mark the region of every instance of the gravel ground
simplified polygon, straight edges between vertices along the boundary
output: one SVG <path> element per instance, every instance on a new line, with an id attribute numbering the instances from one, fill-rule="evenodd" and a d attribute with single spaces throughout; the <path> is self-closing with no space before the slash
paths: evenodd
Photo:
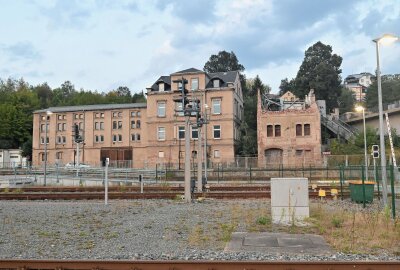
<path id="1" fill-rule="evenodd" d="M 112 200 L 107 207 L 102 201 L 73 201 L 69 202 L 61 201 L 0 201 L 0 258 L 29 259 L 110 259 L 163 260 L 289 260 L 302 261 L 325 260 L 342 260 L 346 261 L 361 260 L 400 260 L 400 256 L 396 256 L 383 253 L 379 255 L 371 255 L 335 253 L 329 256 L 321 256 L 273 254 L 254 252 L 224 252 L 224 235 L 214 234 L 207 238 L 207 231 L 201 228 L 209 228 L 210 231 L 217 228 L 228 228 L 235 211 L 251 211 L 255 209 L 269 212 L 269 200 L 214 201 L 210 200 L 200 203 L 186 204 L 182 202 L 169 200 L 158 200 L 118 201 Z M 331 201 L 327 204 L 332 207 L 359 207 L 344 201 Z M 245 231 L 245 224 L 238 219 L 238 226 L 234 231 Z"/>

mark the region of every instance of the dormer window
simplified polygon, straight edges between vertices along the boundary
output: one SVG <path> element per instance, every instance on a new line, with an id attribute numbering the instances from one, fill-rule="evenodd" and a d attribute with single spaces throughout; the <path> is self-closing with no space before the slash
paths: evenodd
<path id="1" fill-rule="evenodd" d="M 215 88 L 219 88 L 220 86 L 220 80 L 218 79 L 214 79 L 213 82 L 213 87 Z"/>
<path id="2" fill-rule="evenodd" d="M 164 83 L 159 83 L 159 91 L 161 92 L 165 91 Z"/>

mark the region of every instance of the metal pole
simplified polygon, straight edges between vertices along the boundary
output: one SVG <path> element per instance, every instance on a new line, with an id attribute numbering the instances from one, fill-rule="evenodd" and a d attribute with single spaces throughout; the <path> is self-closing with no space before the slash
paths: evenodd
<path id="1" fill-rule="evenodd" d="M 376 160 L 377 159 L 373 158 L 374 174 L 374 179 L 377 185 L 378 195 L 378 200 L 380 200 L 380 190 L 378 178 L 378 173 L 376 165 Z"/>
<path id="2" fill-rule="evenodd" d="M 44 186 L 46 186 L 47 168 L 47 148 L 48 138 L 47 140 L 48 132 L 48 114 L 46 113 L 45 130 L 45 141 L 44 152 L 45 150 L 44 156 L 45 154 L 44 160 Z"/>
<path id="3" fill-rule="evenodd" d="M 364 170 L 363 166 L 361 166 L 362 174 L 362 185 L 363 201 L 363 208 L 367 207 L 366 206 L 366 201 L 365 186 L 365 179 Z"/>
<path id="4" fill-rule="evenodd" d="M 198 192 L 202 192 L 202 185 L 203 187 L 202 180 L 202 151 L 201 134 L 201 130 L 202 129 L 198 128 L 198 144 L 197 163 L 197 190 Z"/>
<path id="5" fill-rule="evenodd" d="M 205 108 L 205 117 L 204 134 L 204 173 L 205 183 L 207 183 L 207 150 L 207 121 L 208 123 L 207 116 L 207 108 Z"/>
<path id="6" fill-rule="evenodd" d="M 77 155 L 76 170 L 76 177 L 80 176 L 79 175 L 79 161 L 80 157 L 79 150 L 79 143 L 78 141 L 76 142 L 77 148 Z"/>
<path id="7" fill-rule="evenodd" d="M 143 193 L 143 191 L 144 187 L 143 189 L 144 185 L 143 180 L 143 175 L 141 174 L 139 175 L 140 189 L 140 193 L 144 194 Z"/>
<path id="8" fill-rule="evenodd" d="M 185 117 L 185 165 L 184 170 L 185 168 L 184 175 L 184 179 L 185 183 L 184 192 L 185 201 L 189 203 L 191 202 L 191 181 L 190 160 L 190 116 L 188 115 L 186 116 Z"/>
<path id="9" fill-rule="evenodd" d="M 395 197 L 396 199 L 394 184 L 394 167 L 392 164 L 390 167 L 391 189 L 391 193 L 392 207 L 392 216 L 394 220 L 396 216 L 395 203 Z"/>
<path id="10" fill-rule="evenodd" d="M 365 166 L 365 171 L 366 181 L 368 181 L 368 164 L 367 147 L 366 132 L 365 115 L 365 108 L 362 109 L 363 117 L 363 121 L 364 137 L 364 144 Z"/>
<path id="11" fill-rule="evenodd" d="M 379 55 L 379 40 L 375 40 L 376 46 L 377 68 L 377 74 L 378 94 L 379 116 L 379 121 L 380 143 L 381 168 L 382 184 L 382 193 L 383 203 L 386 207 L 388 202 L 387 193 L 387 181 L 386 162 L 385 145 L 384 136 L 383 115 L 382 94 L 381 77 Z"/>
<path id="12" fill-rule="evenodd" d="M 108 172 L 109 158 L 106 158 L 105 171 L 105 205 L 108 205 Z"/>

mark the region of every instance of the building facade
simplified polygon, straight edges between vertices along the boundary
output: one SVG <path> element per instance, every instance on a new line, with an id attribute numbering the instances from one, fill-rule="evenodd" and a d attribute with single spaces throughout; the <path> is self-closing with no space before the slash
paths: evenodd
<path id="1" fill-rule="evenodd" d="M 188 95 L 192 98 L 199 99 L 203 116 L 210 120 L 201 128 L 191 126 L 191 156 L 196 160 L 198 144 L 206 144 L 207 153 L 209 162 L 223 162 L 234 157 L 235 144 L 239 137 L 239 127 L 243 114 L 243 99 L 238 72 L 208 73 L 192 68 L 161 77 L 152 86 L 147 89 L 147 104 L 117 104 L 55 107 L 34 112 L 33 133 L 33 165 L 39 165 L 43 163 L 45 155 L 45 145 L 47 141 L 47 159 L 49 164 L 57 163 L 64 164 L 72 162 L 76 163 L 79 156 L 79 163 L 88 163 L 92 165 L 98 165 L 104 157 L 109 157 L 112 164 L 137 168 L 154 167 L 158 164 L 172 164 L 177 167 L 183 167 L 184 157 L 184 117 L 181 112 L 176 112 L 181 109 L 180 104 L 173 101 L 179 86 L 175 81 L 183 78 L 188 81 L 186 87 L 189 91 Z M 74 135 L 73 128 L 76 123 L 85 142 L 80 144 L 79 155 L 77 155 L 77 146 L 73 139 Z M 198 141 L 198 132 L 202 133 L 202 142 Z M 193 125 L 196 118 L 192 118 Z"/>
<path id="2" fill-rule="evenodd" d="M 0 168 L 8 168 L 21 167 L 25 167 L 28 165 L 27 160 L 27 158 L 22 156 L 22 150 L 20 149 L 0 149 Z"/>
<path id="3" fill-rule="evenodd" d="M 357 102 L 362 102 L 365 100 L 366 90 L 373 82 L 375 78 L 376 77 L 372 74 L 367 72 L 362 72 L 364 73 L 357 74 L 353 74 L 346 77 L 344 81 L 344 86 L 352 91 L 355 98 Z"/>
<path id="4" fill-rule="evenodd" d="M 302 102 L 290 92 L 279 98 L 262 100 L 259 94 L 258 101 L 257 120 L 258 128 L 257 132 L 258 144 L 258 167 L 278 166 L 276 165 L 291 166 L 311 165 L 321 164 L 321 121 L 320 112 L 312 90 L 309 95 Z"/>

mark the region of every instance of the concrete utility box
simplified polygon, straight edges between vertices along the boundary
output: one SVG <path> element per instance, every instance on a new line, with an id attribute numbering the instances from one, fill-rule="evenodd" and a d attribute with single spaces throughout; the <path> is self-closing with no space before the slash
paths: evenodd
<path id="1" fill-rule="evenodd" d="M 307 217 L 309 217 L 309 205 L 308 182 L 308 178 L 271 178 L 271 207 L 272 219 L 274 223 L 291 223 L 302 220 Z"/>

